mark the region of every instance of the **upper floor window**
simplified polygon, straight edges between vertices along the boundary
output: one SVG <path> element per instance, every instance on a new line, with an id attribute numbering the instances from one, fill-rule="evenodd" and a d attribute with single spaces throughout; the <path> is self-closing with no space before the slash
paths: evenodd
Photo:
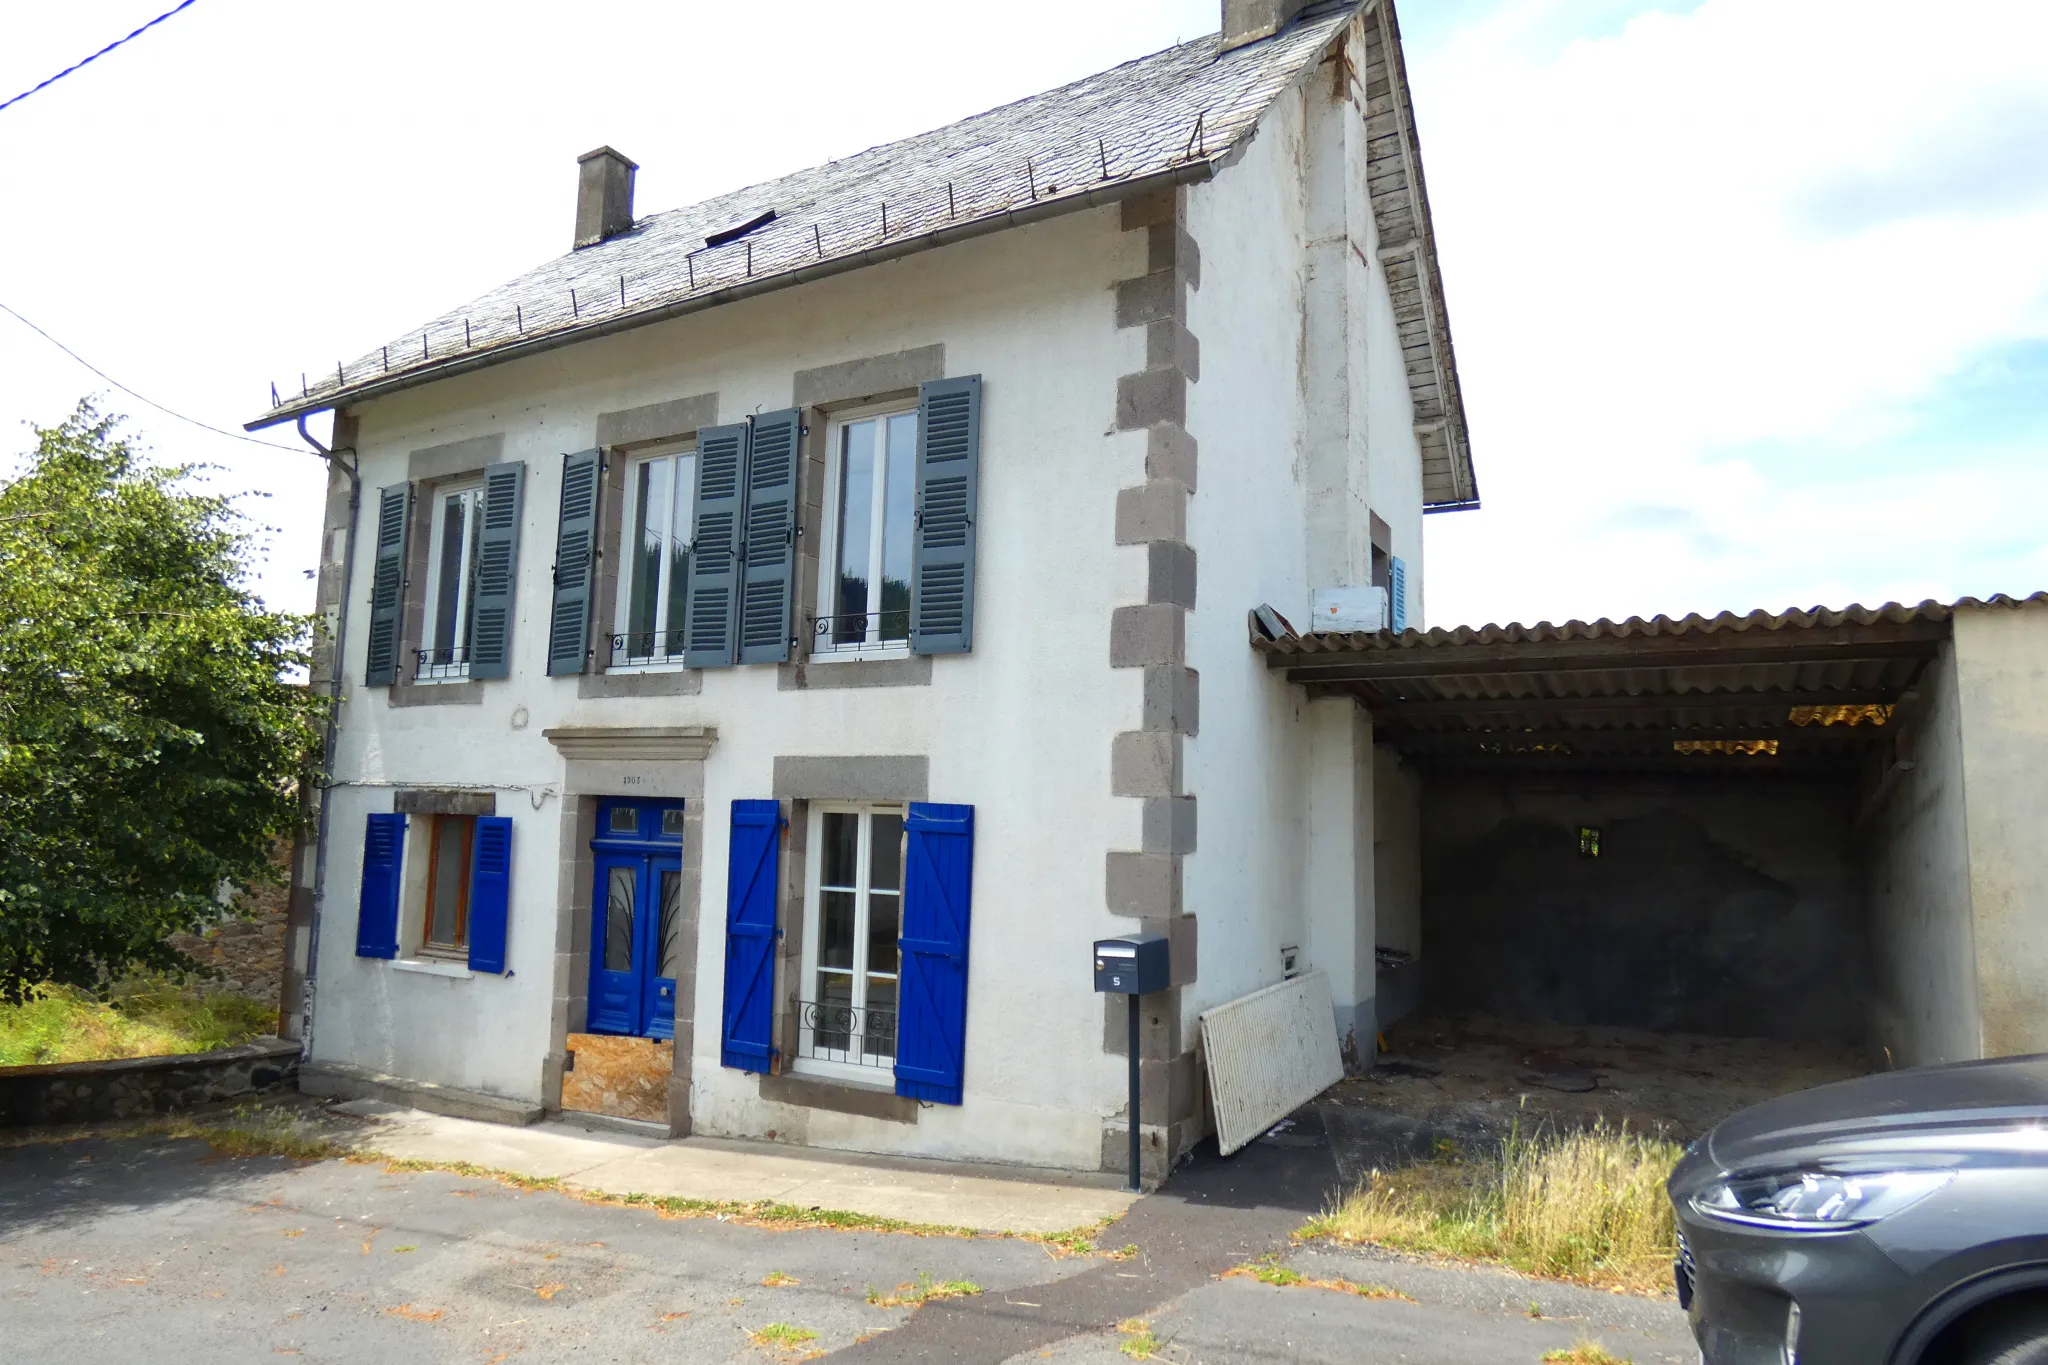
<path id="1" fill-rule="evenodd" d="M 611 667 L 681 662 L 683 655 L 696 465 L 695 449 L 685 448 L 635 457 L 628 469 L 618 610 L 611 654 Z"/>
<path id="2" fill-rule="evenodd" d="M 907 651 L 911 616 L 911 567 L 918 417 L 913 409 L 838 421 L 830 429 L 825 536 L 820 551 L 819 616 L 815 622 L 811 653 L 827 657 L 889 655 Z"/>
<path id="3" fill-rule="evenodd" d="M 427 608 L 414 676 L 420 680 L 449 680 L 469 677 L 478 544 L 484 493 L 483 484 L 477 483 L 437 491 L 433 507 L 426 598 Z"/>

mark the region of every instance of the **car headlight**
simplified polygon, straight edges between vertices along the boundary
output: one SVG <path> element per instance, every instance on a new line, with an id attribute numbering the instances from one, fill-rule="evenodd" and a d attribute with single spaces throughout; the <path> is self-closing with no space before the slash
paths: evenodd
<path id="1" fill-rule="evenodd" d="M 1948 1168 L 1866 1172 L 1799 1170 L 1723 1177 L 1691 1197 L 1689 1204 L 1698 1212 L 1711 1218 L 1794 1231 L 1836 1231 L 1865 1226 L 1905 1209 L 1948 1184 L 1956 1174 Z"/>

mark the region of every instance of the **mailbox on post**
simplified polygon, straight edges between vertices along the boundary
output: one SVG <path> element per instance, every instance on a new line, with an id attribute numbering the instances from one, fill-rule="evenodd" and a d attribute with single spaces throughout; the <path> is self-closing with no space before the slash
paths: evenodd
<path id="1" fill-rule="evenodd" d="M 1094 948 L 1095 989 L 1099 992 L 1135 995 L 1150 994 L 1168 988 L 1170 975 L 1168 941 L 1164 935 L 1138 934 L 1129 937 L 1096 941 Z"/>
<path id="2" fill-rule="evenodd" d="M 1170 954 L 1168 938 L 1160 934 L 1140 934 L 1094 942 L 1094 975 L 1096 992 L 1125 994 L 1128 1004 L 1128 1048 L 1129 1092 L 1128 1099 L 1129 1159 L 1128 1189 L 1140 1190 L 1140 996 L 1166 990 L 1170 984 Z"/>

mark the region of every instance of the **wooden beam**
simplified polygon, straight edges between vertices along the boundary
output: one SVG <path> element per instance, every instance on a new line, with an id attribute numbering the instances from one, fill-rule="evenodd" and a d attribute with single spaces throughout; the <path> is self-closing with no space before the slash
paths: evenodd
<path id="1" fill-rule="evenodd" d="M 1291 681 L 1305 682 L 1335 678 L 1378 681 L 1439 678 L 1452 675 L 1542 672 L 1587 672 L 1674 667 L 1745 666 L 1759 664 L 1862 662 L 1867 660 L 1934 657 L 1950 631 L 1948 621 L 1787 629 L 1784 638 L 1757 639 L 1718 631 L 1690 637 L 1667 635 L 1361 649 L 1317 649 L 1294 652 L 1266 651 L 1267 667 L 1286 671 Z"/>

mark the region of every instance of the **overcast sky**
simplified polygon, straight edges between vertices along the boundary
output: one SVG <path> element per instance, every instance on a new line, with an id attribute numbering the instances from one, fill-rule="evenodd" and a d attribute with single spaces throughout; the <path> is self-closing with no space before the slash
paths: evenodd
<path id="1" fill-rule="evenodd" d="M 2030 592 L 2048 580 L 2048 5 L 2036 0 L 1669 0 L 1405 0 L 1407 50 L 1484 510 L 1429 519 L 1427 616 L 1433 625 Z M 357 354 L 567 248 L 577 153 L 608 142 L 640 161 L 637 209 L 650 213 L 926 129 L 1214 29 L 1218 0 L 1039 0 L 1028 7 L 911 0 L 746 6 L 613 0 L 603 6 L 357 0 L 350 5 L 201 0 L 157 29 L 0 115 L 0 299 L 145 396 L 230 430 L 267 407 L 268 389 Z M 274 528 L 259 586 L 277 606 L 309 606 L 322 472 L 312 455 L 211 436 L 108 392 L 160 457 L 209 463 Z M 169 7 L 170 0 L 109 0 L 35 7 L 0 6 L 0 99 L 26 88 Z M 0 455 L 15 452 L 104 383 L 0 314 Z"/>

